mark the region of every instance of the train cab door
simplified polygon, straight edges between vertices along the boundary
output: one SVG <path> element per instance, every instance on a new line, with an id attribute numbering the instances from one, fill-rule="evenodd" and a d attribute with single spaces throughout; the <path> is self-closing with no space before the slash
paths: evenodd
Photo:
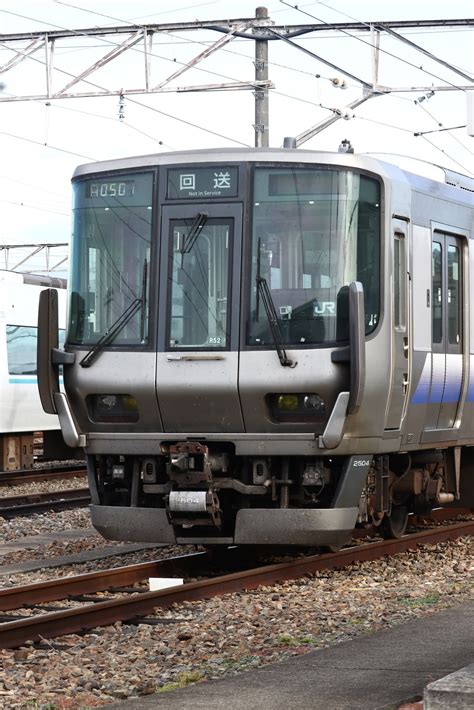
<path id="1" fill-rule="evenodd" d="M 425 430 L 446 430 L 454 427 L 461 398 L 463 378 L 463 296 L 462 239 L 440 231 L 434 231 L 432 241 L 432 286 L 431 290 L 432 304 L 432 356 L 431 379 Z"/>
<path id="2" fill-rule="evenodd" d="M 168 433 L 243 432 L 243 421 L 238 393 L 240 269 L 241 257 L 242 208 L 239 203 L 199 203 L 163 207 L 162 215 L 158 345 L 156 390 L 164 428 Z"/>
<path id="3" fill-rule="evenodd" d="M 408 384 L 410 380 L 409 364 L 409 330 L 408 307 L 409 300 L 408 255 L 408 236 L 409 222 L 401 219 L 393 219 L 393 279 L 391 291 L 392 297 L 391 361 L 392 363 L 390 392 L 385 426 L 385 430 L 399 430 L 406 412 L 408 389 Z"/>

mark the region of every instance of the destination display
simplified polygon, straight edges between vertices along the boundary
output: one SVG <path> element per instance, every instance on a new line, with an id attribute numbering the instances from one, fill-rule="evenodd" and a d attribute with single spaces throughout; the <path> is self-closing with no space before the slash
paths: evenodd
<path id="1" fill-rule="evenodd" d="M 112 181 L 98 181 L 90 182 L 86 185 L 85 196 L 87 198 L 110 197 L 129 197 L 135 195 L 135 181 L 129 180 L 119 181 L 116 180 Z"/>
<path id="2" fill-rule="evenodd" d="M 90 208 L 143 206 L 152 204 L 154 173 L 148 172 L 146 173 L 123 173 L 113 178 L 107 177 L 98 177 L 74 182 L 74 208 Z"/>
<path id="3" fill-rule="evenodd" d="M 214 166 L 210 168 L 204 167 L 192 167 L 168 169 L 167 184 L 167 199 L 190 199 L 219 198 L 236 197 L 238 193 L 238 167 L 232 166 Z"/>

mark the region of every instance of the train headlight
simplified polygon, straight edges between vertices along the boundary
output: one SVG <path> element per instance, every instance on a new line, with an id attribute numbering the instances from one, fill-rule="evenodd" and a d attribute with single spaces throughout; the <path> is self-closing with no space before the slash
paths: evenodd
<path id="1" fill-rule="evenodd" d="M 326 406 L 322 398 L 317 393 L 302 393 L 300 394 L 269 394 L 266 398 L 271 416 L 274 420 L 282 422 L 289 421 L 326 421 Z"/>
<path id="2" fill-rule="evenodd" d="M 105 423 L 109 422 L 120 423 L 129 423 L 138 421 L 139 417 L 138 405 L 137 401 L 132 395 L 126 394 L 96 394 L 92 395 L 88 395 L 86 399 L 89 415 L 92 421 L 99 423 Z"/>
<path id="3" fill-rule="evenodd" d="M 278 395 L 277 403 L 278 409 L 283 410 L 281 411 L 296 410 L 299 404 L 297 395 L 288 394 Z"/>
<path id="4" fill-rule="evenodd" d="M 303 405 L 306 409 L 319 414 L 326 415 L 326 410 L 325 403 L 319 395 L 315 394 L 304 395 L 303 401 Z"/>

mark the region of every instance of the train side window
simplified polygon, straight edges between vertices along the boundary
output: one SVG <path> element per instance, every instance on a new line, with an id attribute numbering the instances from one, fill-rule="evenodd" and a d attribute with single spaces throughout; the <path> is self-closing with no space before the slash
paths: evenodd
<path id="1" fill-rule="evenodd" d="M 443 309 L 442 304 L 443 297 L 442 288 L 442 247 L 440 242 L 433 242 L 432 247 L 432 343 L 442 343 L 443 333 L 442 313 Z"/>
<path id="2" fill-rule="evenodd" d="M 458 247 L 450 244 L 448 247 L 448 288 L 447 299 L 448 321 L 447 327 L 449 344 L 459 344 L 461 340 L 461 305 L 460 282 L 460 255 Z"/>
<path id="3" fill-rule="evenodd" d="M 405 240 L 405 235 L 401 233 L 397 232 L 394 238 L 394 267 L 393 271 L 394 275 L 394 326 L 399 329 L 405 329 L 406 325 L 406 292 L 405 285 L 406 263 Z"/>
<path id="4" fill-rule="evenodd" d="M 6 329 L 8 369 L 8 373 L 13 376 L 22 375 L 28 375 L 32 376 L 37 374 L 37 327 L 9 324 L 7 324 Z M 59 328 L 59 348 L 64 347 L 65 330 Z"/>

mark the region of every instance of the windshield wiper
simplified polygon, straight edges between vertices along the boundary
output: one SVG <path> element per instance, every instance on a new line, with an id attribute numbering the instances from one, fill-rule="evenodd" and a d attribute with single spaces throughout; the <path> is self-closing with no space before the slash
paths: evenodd
<path id="1" fill-rule="evenodd" d="M 185 237 L 183 241 L 183 245 L 181 251 L 182 254 L 189 253 L 194 245 L 197 238 L 201 229 L 205 226 L 208 218 L 208 214 L 204 212 L 199 212 L 196 216 L 191 226 L 189 231 Z"/>
<path id="2" fill-rule="evenodd" d="M 274 343 L 281 365 L 285 367 L 295 367 L 297 363 L 288 358 L 284 345 L 283 337 L 280 325 L 274 304 L 268 284 L 265 278 L 257 275 L 256 279 L 257 293 L 261 298 L 270 327 Z"/>
<path id="3" fill-rule="evenodd" d="M 258 239 L 257 263 L 256 286 L 257 291 L 256 296 L 256 320 L 259 321 L 259 311 L 260 297 L 262 301 L 271 331 L 274 343 L 281 365 L 285 367 L 295 367 L 297 363 L 288 358 L 284 345 L 284 341 L 282 332 L 269 286 L 266 278 L 261 276 L 261 238 Z"/>
<path id="4" fill-rule="evenodd" d="M 140 326 L 141 334 L 141 338 L 143 341 L 145 322 L 146 298 L 147 270 L 147 260 L 145 259 L 144 263 L 142 281 L 142 296 L 134 299 L 125 310 L 110 327 L 106 333 L 99 339 L 79 363 L 83 367 L 90 367 L 93 362 L 104 348 L 113 341 L 135 314 L 141 309 L 142 313 Z"/>

